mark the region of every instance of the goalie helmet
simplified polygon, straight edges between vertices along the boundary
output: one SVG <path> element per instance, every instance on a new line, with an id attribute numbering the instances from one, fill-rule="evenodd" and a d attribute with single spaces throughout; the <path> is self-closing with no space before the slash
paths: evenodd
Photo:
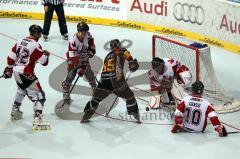
<path id="1" fill-rule="evenodd" d="M 204 85 L 201 81 L 198 81 L 194 82 L 191 86 L 191 91 L 196 94 L 202 94 L 204 89 Z"/>
<path id="2" fill-rule="evenodd" d="M 30 26 L 29 29 L 30 35 L 34 35 L 36 33 L 41 34 L 42 32 L 42 28 L 38 25 L 34 24 Z"/>
<path id="3" fill-rule="evenodd" d="M 89 27 L 87 23 L 83 22 L 80 22 L 79 24 L 78 22 L 77 29 L 78 32 L 84 32 L 82 31 L 86 32 L 89 31 Z"/>
<path id="4" fill-rule="evenodd" d="M 153 69 L 160 74 L 162 74 L 164 71 L 164 60 L 158 57 L 154 57 L 151 62 L 152 68 Z"/>
<path id="5" fill-rule="evenodd" d="M 121 48 L 121 43 L 118 39 L 114 39 L 110 41 L 110 50 L 112 51 L 118 48 Z"/>

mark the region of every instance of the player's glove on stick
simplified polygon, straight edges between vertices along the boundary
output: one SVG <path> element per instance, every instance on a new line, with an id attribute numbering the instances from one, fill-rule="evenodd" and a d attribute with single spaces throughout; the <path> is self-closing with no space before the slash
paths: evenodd
<path id="1" fill-rule="evenodd" d="M 216 131 L 218 132 L 220 137 L 226 137 L 227 136 L 227 132 L 224 126 L 220 125 L 216 127 L 215 130 Z"/>
<path id="2" fill-rule="evenodd" d="M 88 47 L 88 54 L 91 59 L 96 53 L 96 49 L 94 48 Z"/>
<path id="3" fill-rule="evenodd" d="M 183 125 L 183 117 L 181 116 L 175 116 L 175 123 L 176 123 L 173 127 L 171 131 L 172 133 L 176 133 L 180 131 Z"/>

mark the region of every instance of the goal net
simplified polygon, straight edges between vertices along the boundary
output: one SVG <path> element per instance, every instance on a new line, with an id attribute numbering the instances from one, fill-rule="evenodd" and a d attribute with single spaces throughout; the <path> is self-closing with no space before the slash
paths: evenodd
<path id="1" fill-rule="evenodd" d="M 203 98 L 207 99 L 208 101 L 212 103 L 215 109 L 219 113 L 223 113 L 232 112 L 240 109 L 240 105 L 239 101 L 236 101 L 232 95 L 226 91 L 222 87 L 219 83 L 215 74 L 214 69 L 212 63 L 210 51 L 210 47 L 206 45 L 200 48 L 192 45 L 194 42 L 190 40 L 185 39 L 181 37 L 166 37 L 155 35 L 153 35 L 152 40 L 152 57 L 168 58 L 172 58 L 177 60 L 181 63 L 187 66 L 192 74 L 193 78 L 192 77 L 192 82 L 199 80 L 203 82 L 205 86 L 204 91 Z M 184 90 L 188 93 L 191 90 Z"/>

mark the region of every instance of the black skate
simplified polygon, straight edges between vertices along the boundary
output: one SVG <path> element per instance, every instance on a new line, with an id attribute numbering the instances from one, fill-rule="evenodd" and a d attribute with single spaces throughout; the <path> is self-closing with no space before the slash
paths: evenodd
<path id="1" fill-rule="evenodd" d="M 133 115 L 134 119 L 138 121 L 135 122 L 140 124 L 141 123 L 140 118 L 139 111 L 135 112 L 130 112 L 127 114 L 132 115 Z"/>
<path id="2" fill-rule="evenodd" d="M 173 96 L 171 92 L 166 93 L 168 94 L 169 102 L 162 103 L 165 105 L 175 105 L 176 104 Z"/>
<path id="3" fill-rule="evenodd" d="M 91 109 L 87 109 L 89 110 L 85 110 L 84 113 L 84 114 L 80 122 L 81 123 L 87 123 L 91 120 L 89 120 L 93 115 L 95 112 L 95 110 Z"/>
<path id="4" fill-rule="evenodd" d="M 46 43 L 48 40 L 48 35 L 43 35 L 43 38 Z"/>

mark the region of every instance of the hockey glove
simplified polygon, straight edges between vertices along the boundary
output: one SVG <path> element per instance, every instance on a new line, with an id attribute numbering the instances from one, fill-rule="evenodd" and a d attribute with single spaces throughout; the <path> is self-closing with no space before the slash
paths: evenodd
<path id="1" fill-rule="evenodd" d="M 180 126 L 176 124 L 175 124 L 172 129 L 171 132 L 173 133 L 177 133 L 181 130 L 181 126 Z"/>
<path id="2" fill-rule="evenodd" d="M 88 54 L 91 59 L 96 53 L 96 49 L 94 48 L 88 47 Z"/>
<path id="3" fill-rule="evenodd" d="M 220 125 L 216 127 L 215 130 L 216 131 L 218 132 L 220 137 L 226 137 L 227 136 L 227 132 L 224 126 Z"/>
<path id="4" fill-rule="evenodd" d="M 175 116 L 175 123 L 176 123 L 173 127 L 171 131 L 172 133 L 176 133 L 180 131 L 183 125 L 183 117 L 181 116 Z"/>
<path id="5" fill-rule="evenodd" d="M 50 56 L 50 52 L 46 50 L 43 50 L 44 54 L 44 55 L 49 56 Z"/>
<path id="6" fill-rule="evenodd" d="M 11 78 L 12 77 L 13 69 L 12 67 L 7 66 L 4 71 L 3 76 L 5 79 Z"/>
<path id="7" fill-rule="evenodd" d="M 137 59 L 136 58 L 130 61 L 129 62 L 129 69 L 131 72 L 135 72 L 139 67 L 139 65 Z"/>

